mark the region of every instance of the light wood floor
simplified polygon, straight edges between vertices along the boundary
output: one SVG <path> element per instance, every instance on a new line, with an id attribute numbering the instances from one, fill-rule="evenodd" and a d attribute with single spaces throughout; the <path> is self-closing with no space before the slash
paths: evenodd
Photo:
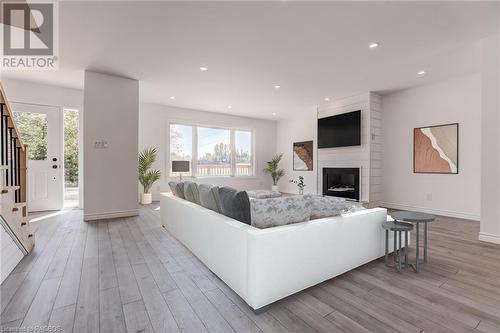
<path id="1" fill-rule="evenodd" d="M 384 266 L 381 259 L 320 284 L 276 303 L 265 313 L 256 316 L 244 302 L 166 231 L 160 226 L 159 211 L 153 207 L 141 209 L 140 217 L 108 220 L 97 223 L 84 223 L 80 211 L 67 211 L 35 222 L 38 227 L 36 250 L 24 259 L 1 286 L 1 322 L 3 327 L 46 325 L 60 326 L 64 332 L 282 332 L 500 332 L 500 247 L 478 242 L 478 222 L 439 217 L 430 227 L 430 259 L 419 275 L 407 269 L 401 275 Z M 344 253 L 332 253 L 332 256 L 350 255 L 348 248 Z"/>

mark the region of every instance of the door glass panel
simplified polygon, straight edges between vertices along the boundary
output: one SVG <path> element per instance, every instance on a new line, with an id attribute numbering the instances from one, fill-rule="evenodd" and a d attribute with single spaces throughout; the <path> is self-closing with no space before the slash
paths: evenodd
<path id="1" fill-rule="evenodd" d="M 198 160 L 197 176 L 201 177 L 212 176 L 231 176 L 231 158 L 230 129 L 222 129 L 198 127 L 197 136 L 198 134 Z"/>
<path id="2" fill-rule="evenodd" d="M 240 131 L 236 130 L 235 133 L 235 154 L 236 176 L 253 176 L 252 153 L 252 132 L 248 131 Z"/>
<path id="3" fill-rule="evenodd" d="M 22 142 L 28 145 L 28 158 L 31 160 L 46 160 L 47 158 L 48 143 L 47 128 L 47 115 L 41 113 L 19 112 L 14 112 L 14 116 L 17 128 L 20 133 Z"/>

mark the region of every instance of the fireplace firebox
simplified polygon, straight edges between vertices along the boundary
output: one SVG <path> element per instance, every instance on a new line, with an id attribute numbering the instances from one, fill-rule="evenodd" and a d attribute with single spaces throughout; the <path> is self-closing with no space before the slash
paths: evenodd
<path id="1" fill-rule="evenodd" d="M 358 201 L 360 197 L 360 168 L 323 168 L 323 176 L 322 180 L 323 184 L 323 195 L 341 197 Z"/>

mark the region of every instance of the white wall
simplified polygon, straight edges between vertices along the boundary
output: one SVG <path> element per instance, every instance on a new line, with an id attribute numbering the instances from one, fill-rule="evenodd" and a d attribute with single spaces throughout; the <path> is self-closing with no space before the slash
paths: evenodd
<path id="1" fill-rule="evenodd" d="M 297 117 L 292 117 L 284 119 L 280 119 L 277 123 L 277 129 L 276 133 L 277 139 L 277 153 L 284 153 L 281 166 L 285 171 L 285 175 L 279 183 L 280 191 L 291 193 L 298 193 L 297 185 L 288 182 L 291 178 L 296 179 L 300 176 L 304 176 L 304 181 L 306 185 L 304 192 L 316 194 L 318 192 L 317 187 L 317 172 L 318 168 L 317 163 L 317 111 L 315 107 L 309 110 L 305 110 L 303 114 Z M 313 140 L 313 155 L 313 171 L 293 171 L 293 143 Z"/>
<path id="2" fill-rule="evenodd" d="M 85 199 L 84 216 L 85 220 L 134 215 L 138 215 L 137 180 L 139 90 L 138 81 L 130 79 L 87 71 L 85 75 L 84 105 L 85 111 L 83 115 L 84 121 L 84 149 L 85 155 L 83 171 L 84 175 Z M 104 140 L 108 142 L 108 149 L 95 149 L 94 140 Z"/>
<path id="3" fill-rule="evenodd" d="M 489 37 L 483 41 L 483 59 L 482 82 L 483 86 L 482 103 L 482 138 L 483 144 L 481 152 L 482 171 L 481 184 L 481 218 L 479 239 L 481 240 L 500 244 L 500 92 L 500 29 L 497 34 Z"/>
<path id="4" fill-rule="evenodd" d="M 481 131 L 481 78 L 479 74 L 456 78 L 429 85 L 417 87 L 387 95 L 382 97 L 384 159 L 383 164 L 383 204 L 389 207 L 415 210 L 478 220 L 480 215 Z M 429 174 L 413 174 L 413 129 L 418 127 L 451 123 L 459 123 L 459 175 Z"/>
<path id="5" fill-rule="evenodd" d="M 170 122 L 186 123 L 222 127 L 235 127 L 241 129 L 249 129 L 254 131 L 255 153 L 255 177 L 222 177 L 190 179 L 199 183 L 207 183 L 231 186 L 240 189 L 271 189 L 271 177 L 264 173 L 265 162 L 271 159 L 276 151 L 276 121 L 249 118 L 173 107 L 144 103 L 140 105 L 139 122 L 139 146 L 141 150 L 151 146 L 158 147 L 158 157 L 154 167 L 162 172 L 161 180 L 154 184 L 152 190 L 154 200 L 159 200 L 159 192 L 170 191 L 168 182 L 177 178 L 167 176 L 169 171 L 167 154 L 170 146 L 168 129 Z"/>

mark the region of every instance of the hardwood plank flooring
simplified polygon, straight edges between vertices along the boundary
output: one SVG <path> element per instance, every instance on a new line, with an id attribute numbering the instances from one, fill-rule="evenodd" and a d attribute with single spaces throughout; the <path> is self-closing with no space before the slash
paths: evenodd
<path id="1" fill-rule="evenodd" d="M 296 332 L 410 332 L 414 333 L 433 332 L 500 332 L 500 246 L 477 241 L 479 222 L 441 217 L 429 225 L 429 263 L 422 265 L 419 275 L 408 268 L 400 274 L 384 266 L 382 258 L 272 304 L 268 311 L 256 315 L 243 300 L 160 225 L 158 205 L 141 208 L 140 216 L 87 223 L 82 221 L 82 212 L 77 210 L 38 215 L 33 225 L 37 230 L 37 242 L 34 251 L 24 258 L 0 287 L 1 328 L 47 325 L 60 328 L 60 332 L 162 332 L 265 332 L 273 333 Z M 414 257 L 414 247 L 410 247 L 410 258 Z M 412 243 L 416 240 L 413 232 Z"/>

